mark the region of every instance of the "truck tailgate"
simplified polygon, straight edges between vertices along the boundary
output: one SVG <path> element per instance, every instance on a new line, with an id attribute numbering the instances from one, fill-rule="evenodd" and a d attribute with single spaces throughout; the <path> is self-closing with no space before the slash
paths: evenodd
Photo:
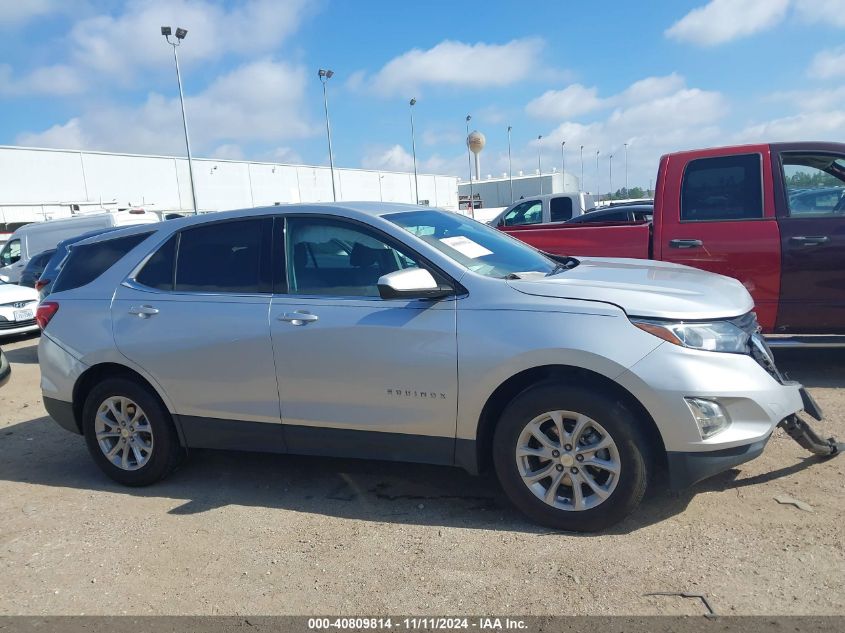
<path id="1" fill-rule="evenodd" d="M 508 234 L 529 244 L 542 251 L 557 255 L 612 257 L 649 259 L 650 254 L 651 226 L 648 222 L 638 223 L 612 224 L 588 226 L 575 224 L 550 227 L 507 227 L 502 230 Z"/>

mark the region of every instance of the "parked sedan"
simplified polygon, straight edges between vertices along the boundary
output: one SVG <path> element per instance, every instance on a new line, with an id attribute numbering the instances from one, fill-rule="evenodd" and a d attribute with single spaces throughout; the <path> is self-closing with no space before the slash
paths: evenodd
<path id="1" fill-rule="evenodd" d="M 0 280 L 0 336 L 30 332 L 39 330 L 36 320 L 36 309 L 38 302 L 38 294 L 34 289 L 14 284 L 9 284 Z"/>
<path id="2" fill-rule="evenodd" d="M 652 474 L 666 472 L 670 484 L 680 488 L 758 456 L 779 424 L 800 436 L 802 407 L 821 417 L 800 384 L 783 379 L 758 332 L 750 293 L 736 280 L 683 266 L 649 261 L 568 258 L 559 262 L 493 228 L 452 213 L 417 206 L 382 203 L 336 203 L 250 209 L 174 220 L 92 237 L 75 245 L 37 319 L 44 329 L 39 348 L 44 407 L 61 427 L 82 435 L 95 462 L 110 478 L 130 486 L 153 484 L 173 470 L 187 448 L 215 448 L 412 461 L 461 466 L 474 473 L 492 466 L 512 502 L 534 521 L 565 530 L 597 530 L 618 522 L 639 504 Z"/>
<path id="3" fill-rule="evenodd" d="M 599 209 L 589 211 L 583 215 L 575 217 L 565 223 L 569 224 L 581 224 L 611 222 L 634 222 L 651 221 L 653 217 L 653 205 L 632 205 L 620 205 Z"/>
<path id="4" fill-rule="evenodd" d="M 35 255 L 28 261 L 21 274 L 19 285 L 31 288 L 36 288 L 37 282 L 50 259 L 56 251 L 55 249 L 50 249 Z"/>

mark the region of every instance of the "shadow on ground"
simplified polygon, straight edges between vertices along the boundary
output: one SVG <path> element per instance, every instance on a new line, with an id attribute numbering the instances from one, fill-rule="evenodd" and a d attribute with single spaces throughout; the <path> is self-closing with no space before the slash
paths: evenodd
<path id="1" fill-rule="evenodd" d="M 776 362 L 780 370 L 786 374 L 790 379 L 797 380 L 809 388 L 840 388 L 845 387 L 845 349 L 784 349 L 775 351 Z"/>
<path id="2" fill-rule="evenodd" d="M 4 348 L 4 353 L 10 363 L 31 364 L 38 364 L 38 342 L 36 339 L 32 344 L 25 347 L 19 347 L 11 349 L 7 347 Z"/>
<path id="3" fill-rule="evenodd" d="M 474 478 L 458 468 L 375 461 L 203 450 L 193 450 L 180 469 L 163 482 L 147 488 L 127 488 L 111 482 L 96 467 L 87 452 L 83 439 L 59 429 L 51 419 L 45 417 L 5 427 L 0 433 L 0 480 L 85 490 L 113 492 L 137 496 L 183 499 L 184 503 L 170 510 L 170 514 L 186 515 L 202 513 L 232 504 L 280 509 L 352 519 L 404 524 L 435 525 L 546 534 L 550 531 L 532 524 L 509 505 L 492 474 Z M 807 468 L 815 461 L 807 459 L 797 464 L 763 475 L 734 482 L 739 471 L 730 471 L 683 492 L 671 492 L 661 485 L 653 486 L 640 508 L 625 521 L 606 533 L 615 534 L 629 533 L 683 512 L 695 493 L 757 484 Z"/>
<path id="4" fill-rule="evenodd" d="M 61 430 L 47 416 L 0 428 L 0 480 L 123 494 L 185 500 L 169 513 L 187 515 L 202 513 L 231 504 L 282 509 L 344 518 L 404 524 L 435 525 L 502 530 L 549 535 L 549 530 L 533 525 L 509 505 L 492 474 L 475 478 L 456 468 L 387 462 L 203 450 L 194 450 L 179 470 L 163 482 L 149 488 L 126 488 L 113 483 L 100 472 L 88 455 L 82 438 Z M 630 517 L 607 533 L 614 534 L 630 533 L 683 512 L 696 493 L 757 485 L 810 468 L 820 459 L 809 456 L 799 462 L 767 473 L 736 481 L 740 471 L 730 470 L 682 492 L 671 492 L 663 485 L 653 485 L 641 507 Z M 812 387 L 845 387 L 845 350 L 778 351 L 778 363 L 794 378 Z M 36 362 L 36 345 L 7 351 L 12 362 Z"/>

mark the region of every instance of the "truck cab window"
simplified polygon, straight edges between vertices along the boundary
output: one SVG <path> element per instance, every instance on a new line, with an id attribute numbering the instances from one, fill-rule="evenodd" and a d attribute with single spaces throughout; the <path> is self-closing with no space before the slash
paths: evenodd
<path id="1" fill-rule="evenodd" d="M 681 194 L 680 220 L 683 222 L 746 220 L 762 218 L 763 212 L 761 156 L 757 154 L 746 154 L 697 159 L 688 164 L 684 173 Z"/>
<path id="2" fill-rule="evenodd" d="M 19 238 L 8 242 L 4 247 L 0 253 L 0 267 L 8 266 L 19 261 L 21 257 L 21 247 Z"/>
<path id="3" fill-rule="evenodd" d="M 562 222 L 571 219 L 573 214 L 572 200 L 568 197 L 558 197 L 550 199 L 550 222 Z"/>
<path id="4" fill-rule="evenodd" d="M 503 220 L 505 226 L 513 226 L 535 224 L 542 222 L 542 201 L 527 201 L 516 206 L 506 214 Z"/>
<path id="5" fill-rule="evenodd" d="M 793 217 L 814 217 L 845 216 L 845 157 L 828 154 L 812 154 L 784 153 L 782 159 L 784 183 L 789 215 Z"/>

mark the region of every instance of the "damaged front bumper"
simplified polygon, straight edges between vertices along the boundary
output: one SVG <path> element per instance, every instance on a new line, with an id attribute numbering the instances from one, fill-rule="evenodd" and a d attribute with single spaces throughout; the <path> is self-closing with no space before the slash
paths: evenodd
<path id="1" fill-rule="evenodd" d="M 763 439 L 749 444 L 719 450 L 704 452 L 667 452 L 667 460 L 671 489 L 679 490 L 758 457 L 763 451 L 771 435 Z M 782 429 L 803 448 L 819 456 L 832 457 L 845 451 L 845 443 L 839 442 L 833 438 L 823 439 L 797 414 L 792 414 L 780 421 L 777 426 Z M 821 409 L 809 393 L 802 386 L 800 390 L 805 412 L 820 422 L 823 417 Z"/>

